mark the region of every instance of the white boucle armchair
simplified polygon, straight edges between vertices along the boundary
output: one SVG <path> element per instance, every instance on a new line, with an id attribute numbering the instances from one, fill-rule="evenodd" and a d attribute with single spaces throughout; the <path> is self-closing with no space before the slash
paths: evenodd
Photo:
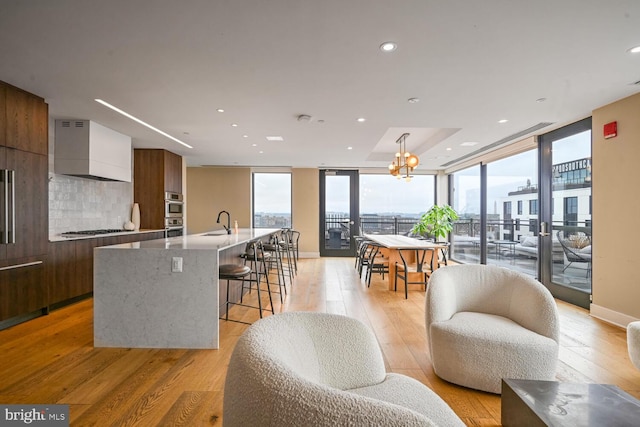
<path id="1" fill-rule="evenodd" d="M 627 326 L 627 343 L 629 356 L 631 361 L 636 368 L 640 370 L 640 321 L 630 322 Z"/>
<path id="2" fill-rule="evenodd" d="M 550 292 L 540 283 L 527 275 L 508 269 L 490 265 L 456 265 L 442 268 L 432 274 L 427 290 L 425 311 L 427 336 L 434 370 L 439 377 L 452 383 L 493 393 L 501 393 L 501 378 L 522 379 L 551 380 L 555 378 L 559 347 L 559 324 L 557 306 Z"/>
<path id="3" fill-rule="evenodd" d="M 223 426 L 375 426 L 465 426 L 462 422 L 442 399 L 420 382 L 400 374 L 386 373 L 382 355 L 373 332 L 358 320 L 344 316 L 323 313 L 289 312 L 274 315 L 257 321 L 239 338 L 230 360 L 224 390 Z"/>

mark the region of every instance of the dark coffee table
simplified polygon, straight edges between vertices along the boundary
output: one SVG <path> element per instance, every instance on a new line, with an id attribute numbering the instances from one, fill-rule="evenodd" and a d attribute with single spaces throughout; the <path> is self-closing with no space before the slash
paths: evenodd
<path id="1" fill-rule="evenodd" d="M 566 426 L 571 427 L 588 426 L 609 427 L 640 426 L 640 401 L 613 385 L 599 384 L 582 384 L 547 381 L 506 379 L 502 381 L 501 418 L 504 427 L 519 426 Z"/>

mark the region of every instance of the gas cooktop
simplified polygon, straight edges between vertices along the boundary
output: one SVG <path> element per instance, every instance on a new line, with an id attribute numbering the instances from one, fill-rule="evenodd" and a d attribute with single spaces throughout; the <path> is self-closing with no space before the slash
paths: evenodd
<path id="1" fill-rule="evenodd" d="M 113 229 L 97 229 L 95 230 L 89 230 L 73 231 L 61 233 L 62 236 L 85 236 L 98 235 L 115 233 L 124 232 L 129 232 L 133 230 Z"/>

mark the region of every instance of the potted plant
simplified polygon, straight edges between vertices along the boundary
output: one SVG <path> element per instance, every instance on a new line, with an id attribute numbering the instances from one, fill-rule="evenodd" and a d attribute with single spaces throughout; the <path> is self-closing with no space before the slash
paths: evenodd
<path id="1" fill-rule="evenodd" d="M 436 205 L 432 206 L 429 210 L 420 217 L 419 221 L 415 224 L 411 230 L 411 233 L 423 236 L 429 236 L 438 241 L 439 238 L 446 238 L 447 234 L 453 230 L 453 224 L 459 217 L 455 210 L 450 206 L 446 204 L 441 206 Z"/>

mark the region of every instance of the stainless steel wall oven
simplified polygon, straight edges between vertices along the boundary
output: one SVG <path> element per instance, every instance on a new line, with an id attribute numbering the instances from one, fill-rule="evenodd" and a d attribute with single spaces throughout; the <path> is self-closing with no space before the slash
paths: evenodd
<path id="1" fill-rule="evenodd" d="M 169 192 L 165 192 L 165 233 L 166 237 L 182 236 L 184 227 L 183 223 L 184 213 L 184 203 L 182 194 Z"/>

